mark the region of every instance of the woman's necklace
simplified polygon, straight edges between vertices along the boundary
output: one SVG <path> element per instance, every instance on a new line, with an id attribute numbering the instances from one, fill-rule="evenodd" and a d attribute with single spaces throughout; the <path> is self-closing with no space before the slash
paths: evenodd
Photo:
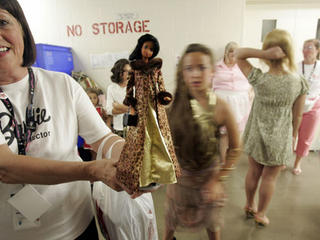
<path id="1" fill-rule="evenodd" d="M 317 62 L 316 60 L 312 69 L 308 78 L 306 78 L 305 73 L 305 65 L 303 60 L 302 65 L 302 71 L 303 75 L 307 80 L 309 84 L 311 79 L 311 78 L 315 70 L 317 63 Z"/>

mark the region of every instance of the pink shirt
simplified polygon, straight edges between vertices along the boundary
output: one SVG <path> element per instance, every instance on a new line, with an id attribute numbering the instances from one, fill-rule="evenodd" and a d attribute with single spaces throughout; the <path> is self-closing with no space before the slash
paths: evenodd
<path id="1" fill-rule="evenodd" d="M 215 72 L 212 81 L 214 90 L 219 90 L 240 91 L 248 91 L 251 87 L 247 79 L 241 71 L 237 64 L 236 64 L 232 67 L 227 67 L 223 60 L 219 60 L 221 61 L 217 62 Z"/>

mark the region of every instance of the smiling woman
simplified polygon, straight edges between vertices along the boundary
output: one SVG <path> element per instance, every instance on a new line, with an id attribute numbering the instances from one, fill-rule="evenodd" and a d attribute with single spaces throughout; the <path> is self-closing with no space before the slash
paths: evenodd
<path id="1" fill-rule="evenodd" d="M 2 38 L 0 42 L 1 49 L 0 58 L 0 68 L 2 72 L 0 79 L 0 83 L 10 83 L 20 80 L 27 72 L 25 67 L 31 65 L 32 57 L 35 57 L 35 54 L 30 54 L 30 59 L 28 59 L 27 53 L 24 58 L 24 41 L 21 24 L 7 11 L 3 9 L 0 9 L 0 26 L 1 34 Z M 11 79 L 6 78 L 10 73 Z"/>
<path id="2" fill-rule="evenodd" d="M 37 240 L 57 238 L 62 239 L 97 239 L 96 231 L 91 207 L 90 186 L 89 181 L 102 181 L 115 190 L 121 190 L 115 179 L 115 159 L 95 161 L 84 163 L 78 155 L 76 148 L 78 134 L 83 137 L 91 145 L 96 152 L 99 147 L 106 153 L 115 141 L 112 152 L 120 152 L 125 141 L 118 136 L 114 135 L 104 123 L 90 101 L 87 95 L 79 84 L 66 74 L 47 71 L 39 68 L 31 67 L 35 60 L 35 46 L 33 38 L 23 12 L 17 0 L 0 0 L 0 193 L 0 229 L 1 235 L 9 239 L 33 239 Z M 18 194 L 23 200 L 20 204 L 14 199 Z M 39 213 L 39 205 L 48 207 Z M 33 209 L 32 214 L 27 214 L 29 209 Z M 105 144 L 100 143 L 106 138 Z"/>

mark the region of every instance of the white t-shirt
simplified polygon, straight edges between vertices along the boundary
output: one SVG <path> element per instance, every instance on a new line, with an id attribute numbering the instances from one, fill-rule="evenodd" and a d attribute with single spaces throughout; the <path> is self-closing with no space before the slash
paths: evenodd
<path id="1" fill-rule="evenodd" d="M 31 142 L 26 154 L 31 156 L 57 160 L 72 161 L 82 161 L 77 152 L 77 135 L 81 136 L 90 144 L 100 139 L 110 131 L 100 117 L 83 89 L 76 81 L 66 74 L 48 71 L 37 68 L 33 68 L 35 79 L 34 112 L 36 123 L 36 131 L 32 133 Z M 85 181 L 77 181 L 63 184 L 49 185 L 32 185 L 35 189 L 51 203 L 52 207 L 40 218 L 41 226 L 29 230 L 15 231 L 13 227 L 12 218 L 13 207 L 7 201 L 12 193 L 17 192 L 22 188 L 22 184 L 8 184 L 0 183 L 0 240 L 12 239 L 16 240 L 23 239 L 43 240 L 60 239 L 74 239 L 84 231 L 91 220 L 93 215 L 90 203 L 90 183 Z M 28 75 L 16 83 L 0 86 L 13 105 L 16 121 L 20 124 L 25 123 L 25 117 L 26 107 L 29 102 L 29 84 Z M 18 153 L 17 142 L 14 136 L 12 127 L 9 123 L 10 114 L 0 101 L 0 144 L 8 144 L 13 153 Z"/>
<path id="2" fill-rule="evenodd" d="M 312 74 L 312 71 L 314 67 L 314 64 L 304 64 L 304 73 L 303 75 L 302 66 L 302 62 L 299 62 L 298 65 L 298 72 L 307 80 L 309 85 L 309 89 L 307 98 L 313 98 L 319 96 L 320 96 L 320 61 L 317 61 L 316 67 L 313 72 Z"/>
<path id="3" fill-rule="evenodd" d="M 113 115 L 113 127 L 115 130 L 122 131 L 123 129 L 123 115 L 125 114 L 112 114 L 113 106 L 111 105 L 115 102 L 122 104 L 124 99 L 125 99 L 126 93 L 126 87 L 121 87 L 117 84 L 112 82 L 108 87 L 107 90 L 106 110 L 108 115 Z"/>

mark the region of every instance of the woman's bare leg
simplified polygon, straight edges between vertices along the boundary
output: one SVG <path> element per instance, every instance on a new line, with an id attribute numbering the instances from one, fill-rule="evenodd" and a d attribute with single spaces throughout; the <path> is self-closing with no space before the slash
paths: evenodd
<path id="1" fill-rule="evenodd" d="M 274 192 L 275 188 L 276 180 L 281 170 L 281 166 L 269 167 L 271 166 L 264 166 L 261 178 L 261 184 L 259 190 L 259 199 L 258 210 L 256 216 L 260 217 L 261 218 L 265 217 L 265 215 L 267 208 L 268 207 Z"/>
<path id="2" fill-rule="evenodd" d="M 256 192 L 260 177 L 261 177 L 263 170 L 264 166 L 256 162 L 253 158 L 249 156 L 248 158 L 249 162 L 249 168 L 246 176 L 245 185 L 246 194 L 247 200 L 246 207 L 252 209 L 254 209 L 255 208 L 254 203 L 255 194 Z"/>

